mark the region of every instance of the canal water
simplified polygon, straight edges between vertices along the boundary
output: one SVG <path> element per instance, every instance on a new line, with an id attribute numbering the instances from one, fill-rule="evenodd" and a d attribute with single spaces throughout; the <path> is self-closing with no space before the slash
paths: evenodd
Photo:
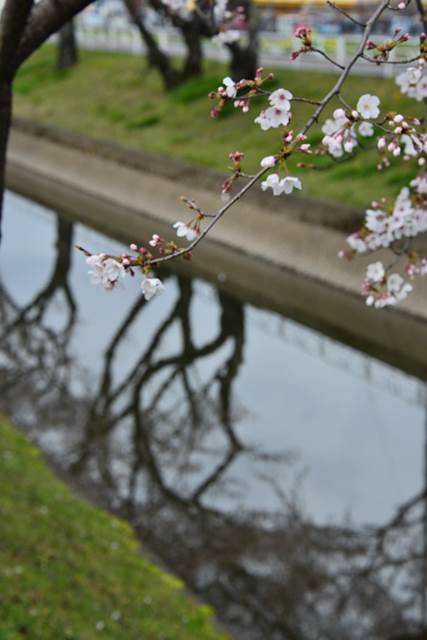
<path id="1" fill-rule="evenodd" d="M 121 289 L 109 293 L 90 284 L 85 261 L 72 245 L 80 244 L 94 251 L 122 251 L 121 244 L 10 193 L 6 199 L 0 267 L 0 408 L 34 439 L 54 463 L 90 494 L 132 523 L 143 543 L 217 611 L 218 616 L 239 640 L 376 640 L 420 637 L 426 620 L 427 558 L 426 442 L 427 398 L 424 382 L 276 313 L 247 304 L 201 279 L 164 272 L 165 293 L 145 304 L 136 281 L 129 278 Z"/>

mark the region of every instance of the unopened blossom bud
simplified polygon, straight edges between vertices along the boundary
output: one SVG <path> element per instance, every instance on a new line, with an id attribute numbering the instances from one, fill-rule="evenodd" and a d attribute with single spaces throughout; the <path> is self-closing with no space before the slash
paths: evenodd
<path id="1" fill-rule="evenodd" d="M 340 108 L 337 108 L 334 112 L 334 118 L 337 119 L 345 117 L 345 113 L 344 109 Z"/>
<path id="2" fill-rule="evenodd" d="M 239 151 L 237 151 L 229 153 L 229 159 L 235 162 L 240 162 L 244 157 L 244 153 Z"/>
<path id="3" fill-rule="evenodd" d="M 295 141 L 297 143 L 307 139 L 307 136 L 301 133 L 300 133 L 296 136 Z"/>
<path id="4" fill-rule="evenodd" d="M 397 7 L 399 10 L 403 10 L 407 7 L 406 6 L 405 2 L 400 2 L 397 6 Z"/>
<path id="5" fill-rule="evenodd" d="M 357 120 L 359 118 L 359 114 L 356 110 L 352 110 L 351 114 L 354 119 Z"/>
<path id="6" fill-rule="evenodd" d="M 162 242 L 162 238 L 157 234 L 153 234 L 152 238 L 149 242 L 150 246 L 155 247 Z"/>
<path id="7" fill-rule="evenodd" d="M 395 123 L 400 123 L 404 120 L 404 116 L 401 114 L 397 114 L 393 119 Z"/>
<path id="8" fill-rule="evenodd" d="M 218 117 L 220 113 L 220 109 L 216 106 L 212 108 L 210 112 L 210 116 L 213 118 L 217 118 Z"/>
<path id="9" fill-rule="evenodd" d="M 386 139 L 384 137 L 380 137 L 378 140 L 377 145 L 378 149 L 384 149 L 384 148 L 386 145 Z"/>
<path id="10" fill-rule="evenodd" d="M 394 131 L 397 134 L 401 134 L 403 129 L 401 128 L 403 127 L 396 127 Z"/>
<path id="11" fill-rule="evenodd" d="M 397 146 L 393 151 L 393 155 L 396 157 L 398 157 L 400 155 L 401 151 L 399 146 Z"/>
<path id="12" fill-rule="evenodd" d="M 123 258 L 122 261 L 122 265 L 125 266 L 129 266 L 130 264 L 130 260 L 127 258 Z"/>
<path id="13" fill-rule="evenodd" d="M 131 250 L 133 251 L 137 251 L 138 249 L 137 245 L 134 243 L 132 243 L 129 245 Z"/>
<path id="14" fill-rule="evenodd" d="M 419 158 L 418 163 L 421 167 L 422 166 L 424 165 L 426 161 L 425 158 Z"/>
<path id="15" fill-rule="evenodd" d="M 310 143 L 306 143 L 302 145 L 301 144 L 300 149 L 301 151 L 307 153 L 309 152 L 311 148 L 311 144 Z"/>
<path id="16" fill-rule="evenodd" d="M 425 33 L 424 32 L 420 34 L 419 38 L 421 42 L 425 42 L 427 37 Z"/>
<path id="17" fill-rule="evenodd" d="M 276 157 L 272 155 L 269 156 L 267 156 L 262 159 L 260 164 L 262 168 L 270 168 L 276 165 Z"/>

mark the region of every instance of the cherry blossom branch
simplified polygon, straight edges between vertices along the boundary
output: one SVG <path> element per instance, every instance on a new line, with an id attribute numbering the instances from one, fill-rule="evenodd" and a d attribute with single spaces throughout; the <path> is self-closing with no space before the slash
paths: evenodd
<path id="1" fill-rule="evenodd" d="M 373 28 L 376 22 L 388 6 L 390 0 L 383 0 L 368 20 L 365 26 L 361 42 L 356 52 L 345 67 L 334 86 L 326 95 L 301 131 L 304 136 L 310 128 L 317 122 L 319 117 L 328 103 L 337 95 L 338 95 L 351 70 L 359 58 L 362 56 Z"/>
<path id="2" fill-rule="evenodd" d="M 388 6 L 390 0 L 383 0 L 367 22 L 364 31 L 361 42 L 356 52 L 344 68 L 340 76 L 334 86 L 318 104 L 318 107 L 301 130 L 301 134 L 305 135 L 315 122 L 317 122 L 320 115 L 326 106 L 339 92 L 358 58 L 362 56 L 371 32 L 374 25 L 383 12 Z M 240 191 L 236 194 L 217 212 L 209 223 L 201 233 L 186 247 L 168 255 L 153 259 L 146 262 L 146 266 L 156 266 L 189 253 L 206 237 L 211 230 L 228 210 L 238 201 L 268 172 L 271 167 L 266 167 L 258 171 Z"/>
<path id="3" fill-rule="evenodd" d="M 228 210 L 246 194 L 246 192 L 250 190 L 259 179 L 269 171 L 270 167 L 266 167 L 257 172 L 241 190 L 236 194 L 217 212 L 209 223 L 201 233 L 186 247 L 174 253 L 147 261 L 144 266 L 155 266 L 179 257 L 191 252 L 206 236 Z"/>
<path id="4" fill-rule="evenodd" d="M 216 118 L 227 101 L 233 101 L 235 107 L 247 113 L 251 98 L 267 96 L 269 104 L 254 120 L 263 130 L 281 127 L 281 149 L 274 155 L 267 156 L 261 160 L 261 168 L 254 176 L 244 172 L 240 163 L 245 155 L 238 150 L 229 154 L 232 172 L 223 185 L 222 195 L 228 198 L 234 183 L 240 178 L 247 178 L 247 183 L 215 213 L 206 213 L 192 200 L 181 198 L 193 214 L 188 224 L 180 221 L 173 225 L 178 237 L 186 237 L 188 244 L 180 249 L 175 242 L 165 240 L 155 233 L 148 244 L 158 250 L 158 258 L 147 247 L 131 244 L 130 248 L 138 255 L 110 256 L 106 254 L 92 254 L 80 248 L 87 257 L 87 263 L 94 269 L 90 273 L 94 282 L 99 282 L 107 289 L 112 289 L 125 274 L 134 275 L 134 269 L 143 274 L 142 291 L 147 300 L 163 288 L 162 282 L 151 275 L 151 269 L 178 257 L 191 258 L 192 252 L 231 207 L 245 195 L 265 174 L 270 173 L 260 187 L 264 190 L 271 188 L 274 195 L 287 194 L 302 187 L 299 178 L 289 175 L 288 158 L 296 152 L 323 156 L 327 153 L 337 162 L 340 156 L 347 154 L 342 161 L 353 158 L 355 147 L 362 150 L 370 147 L 357 140 L 357 135 L 371 138 L 379 127 L 382 131 L 376 145 L 380 155 L 379 169 L 391 165 L 387 153 L 397 158 L 403 151 L 405 159 L 417 156 L 419 167 L 427 162 L 427 135 L 417 129 L 421 125 L 420 120 L 391 112 L 384 114 L 381 122 L 378 97 L 367 94 L 360 97 L 356 108 L 352 108 L 341 95 L 341 90 L 356 62 L 361 58 L 376 64 L 407 64 L 417 60 L 417 67 L 408 69 L 396 79 L 402 90 L 420 100 L 427 95 L 427 79 L 418 86 L 427 57 L 426 36 L 421 33 L 419 57 L 404 61 L 388 61 L 388 54 L 394 47 L 408 39 L 410 35 L 395 30 L 391 39 L 383 44 L 377 44 L 369 39 L 374 26 L 384 11 L 391 8 L 388 0 L 382 0 L 363 27 L 363 33 L 357 49 L 346 65 L 338 64 L 323 51 L 313 47 L 311 29 L 303 24 L 295 30 L 295 35 L 301 42 L 300 48 L 291 55 L 292 59 L 309 52 L 319 53 L 331 64 L 340 68 L 341 73 L 333 86 L 320 101 L 295 96 L 283 88 L 267 92 L 262 85 L 272 79 L 272 74 L 262 78 L 262 69 L 258 69 L 254 79 L 234 81 L 231 77 L 224 78 L 222 85 L 208 96 L 219 101 L 210 113 Z M 351 251 L 341 253 L 348 257 L 384 246 L 389 246 L 396 256 L 406 254 L 411 262 L 407 272 L 409 276 L 427 273 L 427 260 L 408 250 L 410 243 L 394 244 L 404 236 L 412 236 L 427 228 L 427 211 L 419 213 L 420 204 L 425 210 L 424 196 L 427 192 L 427 176 L 420 175 L 410 183 L 413 194 L 408 189 L 402 191 L 394 208 L 387 205 L 385 199 L 380 200 L 382 204 L 372 203 L 372 210 L 367 210 L 367 220 L 362 230 L 347 238 Z M 402 300 L 412 288 L 397 274 L 388 274 L 390 266 L 386 268 L 379 262 L 369 266 L 362 290 L 368 304 L 383 306 Z M 307 133 L 319 118 L 328 104 L 336 98 L 344 107 L 335 110 L 322 126 L 322 131 L 326 134 L 318 148 L 313 150 L 310 143 L 305 142 Z M 308 103 L 316 107 L 297 136 L 288 126 L 292 116 L 291 102 Z M 377 59 L 372 59 L 365 55 L 365 49 L 378 51 Z M 276 166 L 285 174 L 284 178 L 269 171 Z M 301 168 L 320 168 L 301 162 L 297 166 Z M 376 225 L 376 232 L 370 235 L 371 225 Z M 206 228 L 200 228 L 203 221 L 207 222 Z"/>

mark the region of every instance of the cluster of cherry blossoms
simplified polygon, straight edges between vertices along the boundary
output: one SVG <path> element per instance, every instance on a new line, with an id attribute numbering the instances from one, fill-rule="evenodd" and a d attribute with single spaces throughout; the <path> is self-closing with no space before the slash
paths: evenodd
<path id="1" fill-rule="evenodd" d="M 404 272 L 409 279 L 427 274 L 427 257 L 419 256 L 412 246 L 412 242 L 415 237 L 427 231 L 427 173 L 425 169 L 427 157 L 427 135 L 420 120 L 416 118 L 406 118 L 401 113 L 388 113 L 380 124 L 381 131 L 376 143 L 380 158 L 377 168 L 382 169 L 388 167 L 393 159 L 402 156 L 405 161 L 415 160 L 419 168 L 418 172 L 407 187 L 402 188 L 394 203 L 389 203 L 384 197 L 378 202 L 374 201 L 366 211 L 363 227 L 346 239 L 350 250 L 340 252 L 341 257 L 350 258 L 358 254 L 366 254 L 381 249 L 388 249 L 400 260 L 405 259 Z M 362 293 L 366 298 L 366 303 L 377 308 L 395 304 L 405 299 L 413 287 L 399 273 L 390 273 L 391 267 L 387 267 L 381 262 L 375 262 L 369 265 L 362 287 Z M 419 101 L 427 96 L 427 78 L 423 78 L 424 58 L 420 58 L 415 67 L 411 67 L 397 76 L 396 81 L 402 92 Z M 419 39 L 424 47 L 425 36 Z M 370 116 L 377 118 L 379 113 Z M 363 115 L 358 106 L 358 112 Z"/>
<path id="2" fill-rule="evenodd" d="M 165 289 L 161 279 L 153 276 L 151 265 L 160 259 L 153 255 L 151 249 L 132 243 L 128 246 L 133 254 L 124 253 L 119 256 L 111 256 L 104 253 L 92 254 L 79 247 L 86 255 L 86 262 L 90 268 L 89 273 L 92 284 L 102 286 L 105 290 L 110 291 L 119 286 L 122 279 L 128 275 L 134 276 L 138 270 L 142 275 L 141 288 L 144 298 L 148 301 Z M 178 221 L 172 225 L 179 238 L 186 238 L 190 243 L 197 239 L 200 233 L 200 220 L 204 214 L 190 201 L 185 201 L 189 208 L 197 213 L 189 223 Z M 158 234 L 153 234 L 147 245 L 157 250 L 160 257 L 170 256 L 176 253 L 179 249 L 173 241 L 167 241 Z M 180 250 L 187 259 L 191 258 L 191 252 L 186 248 Z"/>
<path id="3" fill-rule="evenodd" d="M 296 135 L 288 126 L 292 118 L 291 103 L 293 95 L 289 90 L 282 88 L 277 89 L 271 92 L 265 90 L 262 85 L 273 78 L 273 74 L 269 74 L 264 79 L 262 75 L 263 69 L 259 67 L 254 80 L 242 80 L 235 82 L 229 77 L 223 78 L 223 83 L 216 91 L 209 94 L 210 99 L 219 99 L 218 103 L 211 111 L 211 117 L 218 117 L 222 108 L 227 100 L 233 100 L 235 107 L 241 109 L 243 113 L 248 113 L 250 99 L 258 95 L 267 96 L 269 106 L 262 110 L 254 120 L 255 124 L 259 125 L 262 131 L 266 131 L 270 129 L 281 129 L 282 148 L 277 154 L 264 157 L 260 164 L 262 169 L 267 171 L 275 166 L 283 168 L 285 174 L 282 178 L 276 173 L 270 174 L 261 184 L 262 190 L 272 189 L 273 195 L 290 194 L 295 189 L 301 189 L 302 185 L 300 179 L 289 174 L 285 159 L 297 151 L 306 154 L 311 154 L 311 145 L 305 141 L 307 137 L 301 133 Z M 233 163 L 233 173 L 223 184 L 222 194 L 227 195 L 238 178 L 244 174 L 240 165 L 245 155 L 241 152 L 233 152 L 229 156 Z M 247 91 L 243 95 L 238 92 Z"/>
<path id="4" fill-rule="evenodd" d="M 404 300 L 413 289 L 412 285 L 404 281 L 401 275 L 397 273 L 388 274 L 384 266 L 380 261 L 369 265 L 366 274 L 362 287 L 362 293 L 366 298 L 366 305 L 380 308 L 398 303 Z"/>
<path id="5" fill-rule="evenodd" d="M 325 135 L 322 140 L 322 144 L 327 148 L 329 154 L 336 158 L 342 157 L 345 153 L 351 153 L 358 144 L 357 137 L 357 133 L 363 137 L 371 137 L 374 133 L 374 126 L 372 122 L 380 115 L 379 107 L 380 101 L 378 97 L 368 94 L 364 94 L 359 98 L 356 109 L 346 111 L 342 108 L 335 109 L 332 118 L 328 118 L 322 127 L 322 131 Z"/>
<path id="6" fill-rule="evenodd" d="M 350 235 L 347 240 L 351 250 L 340 252 L 341 257 L 352 257 L 357 254 L 364 254 L 383 248 L 389 248 L 398 256 L 406 256 L 407 262 L 405 269 L 406 274 L 410 279 L 427 273 L 427 259 L 418 255 L 410 246 L 410 241 L 418 235 L 427 231 L 427 210 L 426 206 L 427 188 L 427 174 L 423 173 L 412 180 L 409 187 L 403 188 L 393 205 L 389 206 L 385 198 L 381 203 L 373 202 L 371 208 L 367 210 L 364 225 L 359 231 Z M 407 283 L 397 274 L 388 274 L 389 269 L 385 268 L 382 263 L 378 262 L 368 265 L 368 271 L 362 287 L 362 293 L 366 298 L 367 304 L 373 304 L 378 307 L 395 304 L 403 300 L 412 289 L 411 285 Z"/>
<path id="7" fill-rule="evenodd" d="M 106 254 L 94 254 L 86 257 L 86 263 L 92 268 L 89 272 L 92 284 L 100 284 L 107 290 L 111 290 L 117 287 L 121 279 L 125 277 L 127 274 L 134 275 L 134 271 L 131 266 L 132 262 L 130 258 L 125 254 L 118 259 L 106 256 Z M 147 275 L 143 275 L 141 286 L 142 293 L 147 301 L 163 290 L 164 286 L 160 279 Z"/>

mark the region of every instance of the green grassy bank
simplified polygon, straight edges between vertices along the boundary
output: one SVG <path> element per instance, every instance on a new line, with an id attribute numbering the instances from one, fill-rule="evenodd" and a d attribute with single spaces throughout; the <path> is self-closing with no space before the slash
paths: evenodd
<path id="1" fill-rule="evenodd" d="M 0 640 L 15 640 L 26 638 L 33 640 L 93 640 L 98 637 L 107 640 L 226 640 L 226 636 L 212 628 L 210 609 L 190 600 L 183 592 L 181 583 L 145 560 L 138 552 L 138 546 L 128 525 L 73 495 L 67 487 L 53 476 L 36 449 L 1 418 L 0 423 Z"/>
<path id="2" fill-rule="evenodd" d="M 223 170 L 228 166 L 228 151 L 239 150 L 247 154 L 247 170 L 254 170 L 261 156 L 276 152 L 278 148 L 278 130 L 263 132 L 253 122 L 262 104 L 254 105 L 247 115 L 239 113 L 230 105 L 219 120 L 209 118 L 210 103 L 206 93 L 218 86 L 227 71 L 224 65 L 207 60 L 205 77 L 192 81 L 168 94 L 164 93 L 158 74 L 148 69 L 144 60 L 137 56 L 116 53 L 82 52 L 80 66 L 60 73 L 54 69 L 55 47 L 46 46 L 32 57 L 20 71 L 15 83 L 15 112 L 22 116 L 87 134 Z M 298 170 L 306 195 L 335 200 L 362 207 L 382 195 L 394 196 L 413 171 L 413 167 L 398 161 L 392 168 L 382 172 L 376 171 L 377 155 L 375 150 L 369 150 L 349 162 L 334 165 L 329 171 Z M 402 97 L 394 81 L 375 78 L 351 77 L 347 84 L 343 95 L 351 105 L 355 105 L 359 96 L 365 93 L 378 94 L 385 109 L 400 109 L 407 115 L 416 114 L 419 104 Z M 335 81 L 336 75 L 324 73 L 281 70 L 275 73 L 275 84 L 289 88 L 295 95 L 315 99 L 321 98 Z M 294 126 L 297 131 L 314 107 L 299 104 L 295 112 Z M 317 127 L 312 131 L 311 142 L 318 142 L 323 135 Z"/>

